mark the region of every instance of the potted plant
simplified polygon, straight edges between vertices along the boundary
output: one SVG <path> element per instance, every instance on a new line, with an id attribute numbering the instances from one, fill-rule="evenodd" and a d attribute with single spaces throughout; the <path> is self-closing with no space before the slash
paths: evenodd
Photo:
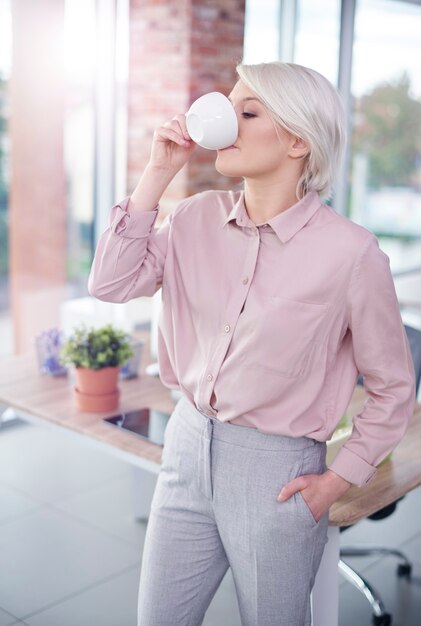
<path id="1" fill-rule="evenodd" d="M 110 324 L 96 329 L 81 325 L 75 328 L 72 335 L 64 341 L 61 353 L 61 360 L 63 364 L 73 365 L 75 369 L 76 385 L 74 389 L 77 407 L 82 411 L 93 412 L 111 411 L 117 407 L 119 398 L 119 390 L 117 384 L 120 366 L 126 362 L 133 354 L 129 338 L 125 332 L 117 329 Z"/>

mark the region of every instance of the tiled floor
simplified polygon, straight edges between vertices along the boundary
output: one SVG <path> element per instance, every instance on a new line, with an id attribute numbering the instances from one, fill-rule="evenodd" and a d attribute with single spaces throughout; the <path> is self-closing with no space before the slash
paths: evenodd
<path id="1" fill-rule="evenodd" d="M 131 514 L 133 493 L 131 467 L 89 447 L 66 438 L 66 434 L 23 424 L 0 429 L 0 626 L 23 624 L 30 626 L 135 626 L 138 582 L 145 524 L 134 520 Z M 341 534 L 343 542 L 369 541 L 403 547 L 414 563 L 414 574 L 411 582 L 400 580 L 395 576 L 396 562 L 392 557 L 352 560 L 381 591 L 388 610 L 394 614 L 394 626 L 421 626 L 421 490 L 415 490 L 399 504 L 396 514 L 381 522 L 366 521 Z M 232 578 L 228 572 L 208 610 L 203 626 L 241 626 Z M 371 616 L 366 600 L 346 582 L 340 581 L 340 626 L 370 626 Z"/>

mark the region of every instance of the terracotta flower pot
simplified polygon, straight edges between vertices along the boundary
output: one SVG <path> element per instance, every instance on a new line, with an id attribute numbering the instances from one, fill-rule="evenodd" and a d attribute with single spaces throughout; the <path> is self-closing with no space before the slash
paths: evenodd
<path id="1" fill-rule="evenodd" d="M 118 406 L 119 392 L 117 384 L 119 371 L 119 367 L 109 367 L 98 370 L 94 370 L 87 368 L 75 368 L 76 383 L 75 392 L 76 403 L 80 411 L 91 412 L 99 412 L 110 411 L 114 409 Z"/>
<path id="2" fill-rule="evenodd" d="M 97 395 L 89 394 L 80 392 L 76 387 L 74 391 L 77 408 L 83 412 L 108 412 L 117 408 L 119 400 L 119 390 L 116 390 L 110 393 Z"/>

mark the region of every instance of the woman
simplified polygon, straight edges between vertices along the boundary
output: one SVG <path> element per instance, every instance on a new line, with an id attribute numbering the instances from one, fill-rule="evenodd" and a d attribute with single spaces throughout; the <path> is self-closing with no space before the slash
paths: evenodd
<path id="1" fill-rule="evenodd" d="M 143 554 L 138 614 L 139 626 L 198 626 L 229 565 L 233 574 L 243 626 L 306 626 L 310 624 L 310 594 L 326 540 L 329 508 L 352 484 L 363 485 L 373 478 L 378 463 L 395 447 L 405 432 L 415 402 L 413 366 L 386 255 L 380 251 L 375 236 L 322 203 L 319 196 L 328 197 L 344 143 L 344 118 L 335 88 L 319 73 L 299 65 L 276 63 L 237 66 L 239 79 L 229 96 L 238 116 L 239 132 L 234 146 L 217 152 L 216 169 L 224 175 L 244 178 L 244 192 L 208 191 L 183 200 L 159 229 L 153 229 L 160 197 L 174 176 L 192 155 L 195 147 L 187 132 L 184 115 L 178 115 L 155 131 L 149 163 L 132 195 L 112 209 L 110 224 L 98 244 L 89 282 L 90 294 L 107 301 L 120 302 L 154 293 L 162 286 L 163 305 L 159 328 L 159 365 L 163 383 L 183 392 L 166 429 L 163 461 L 152 503 Z M 328 469 L 325 463 L 326 443 L 348 405 L 359 372 L 363 374 L 369 399 L 354 425 L 351 437 Z"/>

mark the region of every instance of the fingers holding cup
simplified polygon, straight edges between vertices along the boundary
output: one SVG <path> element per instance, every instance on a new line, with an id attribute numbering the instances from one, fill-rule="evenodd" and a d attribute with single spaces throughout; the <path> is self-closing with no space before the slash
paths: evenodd
<path id="1" fill-rule="evenodd" d="M 154 133 L 153 138 L 150 160 L 150 165 L 168 171 L 177 172 L 188 160 L 196 147 L 195 143 L 189 139 L 185 139 L 185 135 L 183 131 L 183 121 L 184 115 L 179 115 L 166 122 L 156 129 Z"/>
<path id="2" fill-rule="evenodd" d="M 155 136 L 158 140 L 171 141 L 179 145 L 185 146 L 189 144 L 189 140 L 184 134 L 179 122 L 174 118 L 171 120 L 166 122 L 160 127 L 155 131 Z"/>
<path id="3" fill-rule="evenodd" d="M 186 141 L 191 141 L 192 138 L 189 134 L 186 123 L 186 117 L 183 113 L 178 115 L 174 116 L 171 121 L 176 123 L 178 126 L 179 130 Z"/>

